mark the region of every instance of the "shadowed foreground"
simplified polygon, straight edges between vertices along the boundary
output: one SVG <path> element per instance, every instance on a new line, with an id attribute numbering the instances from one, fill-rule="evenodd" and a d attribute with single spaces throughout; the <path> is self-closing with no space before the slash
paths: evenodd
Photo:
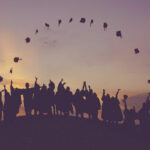
<path id="1" fill-rule="evenodd" d="M 84 120 L 72 118 L 57 117 L 49 119 L 45 117 L 41 118 L 32 118 L 28 119 L 25 117 L 19 117 L 15 122 L 11 123 L 0 123 L 0 146 L 2 150 L 51 150 L 49 149 L 56 150 L 95 150 L 99 149 L 104 150 L 148 150 L 150 147 L 149 140 L 148 136 L 142 135 L 137 126 L 136 131 L 130 130 L 124 129 L 124 127 L 120 125 L 118 126 L 113 126 L 109 127 L 109 125 L 105 125 L 101 121 Z"/>

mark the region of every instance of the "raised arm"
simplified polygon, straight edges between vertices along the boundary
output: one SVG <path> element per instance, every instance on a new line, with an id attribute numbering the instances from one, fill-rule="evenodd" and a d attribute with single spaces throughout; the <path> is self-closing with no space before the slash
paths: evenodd
<path id="1" fill-rule="evenodd" d="M 116 93 L 116 96 L 115 96 L 118 100 L 118 95 L 121 89 L 118 89 Z"/>
<path id="2" fill-rule="evenodd" d="M 124 102 L 124 109 L 127 110 L 128 109 L 127 106 L 127 101 L 126 103 L 128 96 L 126 95 L 124 95 L 123 104 Z"/>
<path id="3" fill-rule="evenodd" d="M 90 84 L 88 87 L 90 92 L 91 89 Z"/>
<path id="4" fill-rule="evenodd" d="M 10 88 L 11 94 L 14 92 L 13 81 L 11 79 Z"/>
<path id="5" fill-rule="evenodd" d="M 83 83 L 82 91 L 87 91 L 87 87 L 86 82 L 85 80 Z"/>
<path id="6" fill-rule="evenodd" d="M 105 98 L 105 89 L 103 89 L 103 90 L 102 98 L 100 99 L 104 100 Z"/>
<path id="7" fill-rule="evenodd" d="M 149 98 L 150 100 L 150 92 L 147 97 L 146 102 L 150 101 Z"/>
<path id="8" fill-rule="evenodd" d="M 38 85 L 37 81 L 38 79 L 39 78 L 35 77 L 35 82 L 34 87 L 35 89 Z"/>
<path id="9" fill-rule="evenodd" d="M 6 88 L 6 85 L 4 85 L 4 89 L 2 90 L 6 93 L 5 94 L 8 92 Z"/>

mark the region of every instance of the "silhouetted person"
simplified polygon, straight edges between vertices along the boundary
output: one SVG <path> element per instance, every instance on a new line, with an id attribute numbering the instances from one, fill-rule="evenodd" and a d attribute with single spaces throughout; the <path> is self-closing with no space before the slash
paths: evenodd
<path id="1" fill-rule="evenodd" d="M 57 115 L 62 115 L 63 114 L 64 104 L 63 105 L 64 97 L 65 90 L 64 85 L 67 83 L 63 82 L 63 80 L 62 78 L 58 85 L 57 89 L 55 103 L 56 101 L 56 111 Z"/>
<path id="2" fill-rule="evenodd" d="M 89 101 L 90 97 L 89 99 L 90 95 L 88 91 L 87 84 L 86 86 L 86 81 L 84 81 L 83 84 L 81 92 L 80 92 L 82 96 L 81 110 L 81 116 L 82 118 L 84 113 L 88 113 L 90 119 L 91 112 L 90 114 L 91 109 L 87 106 L 89 106 Z"/>
<path id="3" fill-rule="evenodd" d="M 11 94 L 11 108 L 12 120 L 14 120 L 15 119 L 17 114 L 19 113 L 19 109 L 21 105 L 21 90 L 18 89 L 13 87 L 13 81 L 11 80 L 10 88 Z"/>
<path id="4" fill-rule="evenodd" d="M 149 103 L 150 99 L 149 101 L 150 95 L 150 94 L 149 92 L 146 102 L 144 102 L 142 107 L 139 111 L 138 113 L 138 117 L 140 121 L 140 126 L 144 133 L 147 133 L 148 129 L 149 131 L 150 125 L 150 117 L 149 113 L 150 107 Z"/>
<path id="5" fill-rule="evenodd" d="M 72 109 L 73 99 L 72 92 L 70 91 L 70 87 L 67 87 L 65 90 L 63 102 L 63 111 L 65 116 L 69 116 L 69 112 L 73 113 L 73 107 Z"/>
<path id="6" fill-rule="evenodd" d="M 3 109 L 2 96 L 2 91 L 0 91 L 0 122 L 2 119 L 2 113 Z"/>
<path id="7" fill-rule="evenodd" d="M 111 107 L 110 100 L 110 96 L 108 93 L 106 96 L 105 91 L 105 89 L 103 89 L 103 94 L 101 100 L 103 101 L 102 106 L 102 115 L 101 116 L 104 121 L 108 121 L 112 118 L 110 118 L 111 114 Z"/>
<path id="8" fill-rule="evenodd" d="M 79 89 L 76 89 L 76 91 L 73 98 L 73 103 L 75 107 L 76 115 L 76 117 L 79 117 L 79 113 L 82 117 L 83 112 L 82 112 L 83 98 Z"/>
<path id="9" fill-rule="evenodd" d="M 124 123 L 125 127 L 133 129 L 135 126 L 135 121 L 137 117 L 137 115 L 134 107 L 131 109 L 130 110 L 127 106 L 127 101 L 126 103 L 128 96 L 126 95 L 124 95 L 124 100 L 123 98 L 124 106 Z"/>
<path id="10" fill-rule="evenodd" d="M 48 89 L 47 90 L 48 94 L 49 106 L 49 113 L 48 111 L 49 115 L 50 115 L 54 114 L 54 116 L 56 111 L 55 108 L 55 91 L 54 93 L 55 86 L 54 82 L 50 80 Z"/>
<path id="11" fill-rule="evenodd" d="M 33 107 L 33 103 L 32 99 L 34 90 L 34 88 L 29 88 L 29 83 L 26 83 L 25 85 L 26 89 L 21 89 L 21 92 L 23 96 L 24 100 L 24 105 L 26 116 L 31 116 L 31 112 Z"/>
<path id="12" fill-rule="evenodd" d="M 92 118 L 94 119 L 98 119 L 98 112 L 101 108 L 100 102 L 99 98 L 98 98 L 96 93 L 93 93 L 92 100 Z"/>
<path id="13" fill-rule="evenodd" d="M 40 86 L 37 82 L 38 78 L 36 76 L 35 78 L 34 90 L 33 97 L 33 103 L 34 115 L 37 116 L 39 112 L 40 106 Z"/>
<path id="14" fill-rule="evenodd" d="M 89 90 L 87 91 L 86 98 L 84 105 L 85 105 L 85 110 L 87 114 L 88 112 L 89 119 L 92 119 L 93 117 L 93 116 L 94 103 L 92 102 L 94 102 L 93 95 L 93 91 L 90 87 L 89 85 Z M 95 111 L 95 110 L 94 109 L 94 111 Z"/>
<path id="15" fill-rule="evenodd" d="M 49 104 L 48 95 L 47 88 L 45 84 L 43 84 L 42 88 L 41 86 L 40 97 L 40 115 L 43 115 L 44 113 L 48 114 L 49 110 Z"/>
<path id="16" fill-rule="evenodd" d="M 122 112 L 120 107 L 120 103 L 118 99 L 118 95 L 120 90 L 119 88 L 118 90 L 115 97 L 112 97 L 110 101 L 111 101 L 111 119 L 110 117 L 111 120 L 109 121 L 112 121 L 116 123 L 118 123 L 118 121 L 122 121 L 123 117 Z"/>
<path id="17" fill-rule="evenodd" d="M 5 121 L 9 121 L 11 116 L 11 97 L 8 91 L 7 90 L 5 84 L 4 86 L 4 106 L 3 110 L 4 114 L 4 119 Z"/>

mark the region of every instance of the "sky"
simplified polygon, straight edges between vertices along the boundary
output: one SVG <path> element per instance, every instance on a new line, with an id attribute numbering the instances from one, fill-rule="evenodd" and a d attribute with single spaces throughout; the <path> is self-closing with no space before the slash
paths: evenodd
<path id="1" fill-rule="evenodd" d="M 8 88 L 11 78 L 14 82 L 14 86 L 24 88 L 25 82 L 35 83 L 33 82 L 36 75 L 39 79 L 39 84 L 48 83 L 51 78 L 57 85 L 62 77 L 73 92 L 77 88 L 81 88 L 83 81 L 87 81 L 87 84 L 91 86 L 99 95 L 102 94 L 102 89 L 104 88 L 109 92 L 113 94 L 118 88 L 122 89 L 121 94 L 128 94 L 131 96 L 149 92 L 150 86 L 147 82 L 150 77 L 150 63 L 149 59 L 150 55 L 150 41 L 149 43 L 150 35 L 150 1 L 148 0 L 65 0 L 0 0 L 0 75 L 4 77 L 4 81 L 0 85 L 0 89 L 2 89 L 5 83 Z M 122 31 L 123 38 L 121 39 L 115 36 L 117 29 Z M 23 59 L 23 60 L 15 64 L 12 59 L 17 56 Z M 81 17 L 84 17 L 88 20 L 83 24 L 79 23 Z M 108 27 L 107 31 L 104 31 L 103 26 L 104 21 L 108 23 Z M 30 36 L 31 40 L 30 44 L 25 43 L 25 38 Z M 43 24 L 46 22 L 50 24 L 50 28 L 48 31 Z M 62 19 L 62 23 L 59 28 L 57 24 L 58 19 Z M 140 52 L 137 56 L 134 51 L 135 48 L 139 48 Z M 94 23 L 90 29 L 90 19 L 94 19 Z M 13 74 L 8 73 L 11 67 L 13 67 Z M 68 22 L 71 17 L 73 18 L 73 22 L 69 24 Z M 35 35 L 35 30 L 38 29 L 39 33 Z"/>

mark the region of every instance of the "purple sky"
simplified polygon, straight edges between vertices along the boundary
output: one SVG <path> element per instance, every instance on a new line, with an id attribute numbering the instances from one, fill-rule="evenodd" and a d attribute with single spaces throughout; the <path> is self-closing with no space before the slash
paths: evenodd
<path id="1" fill-rule="evenodd" d="M 122 93 L 128 93 L 132 95 L 138 93 L 143 93 L 149 91 L 150 88 L 146 81 L 150 78 L 150 63 L 149 59 L 150 55 L 150 18 L 150 0 L 0 0 L 0 49 L 1 53 L 0 58 L 0 74 L 5 77 L 4 83 L 8 83 L 10 79 L 13 79 L 16 86 L 23 86 L 25 81 L 34 82 L 34 77 L 38 75 L 40 83 L 48 83 L 49 79 L 54 80 L 57 84 L 62 76 L 73 91 L 77 88 L 82 86 L 82 83 L 85 79 L 97 93 L 104 88 L 112 92 L 120 88 L 122 89 Z M 12 59 L 16 56 L 23 58 L 23 61 L 17 64 L 12 63 Z M 114 35 L 116 30 L 121 30 L 123 35 L 123 39 L 118 38 Z M 87 21 L 85 24 L 78 23 L 81 17 L 86 17 Z M 108 22 L 108 31 L 103 30 L 103 22 Z M 139 55 L 135 55 L 133 49 L 138 48 L 142 51 Z M 31 37 L 31 43 L 26 44 L 24 40 L 27 36 Z M 44 26 L 45 21 L 50 24 L 50 30 L 46 30 Z M 61 18 L 63 20 L 62 24 L 59 28 L 56 21 Z M 9 70 L 12 66 L 14 70 L 14 74 L 10 76 Z M 94 19 L 94 25 L 90 28 L 89 23 L 91 19 Z M 73 17 L 73 22 L 69 25 L 68 20 Z M 34 33 L 36 29 L 39 29 L 39 34 L 35 35 Z"/>

